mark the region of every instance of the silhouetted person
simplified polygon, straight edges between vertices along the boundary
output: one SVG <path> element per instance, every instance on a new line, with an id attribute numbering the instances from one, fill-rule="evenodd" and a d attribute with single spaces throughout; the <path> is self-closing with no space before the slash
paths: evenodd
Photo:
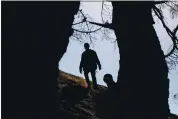
<path id="1" fill-rule="evenodd" d="M 111 74 L 105 74 L 103 80 L 107 85 L 108 86 L 108 90 L 113 90 L 111 89 L 115 88 L 116 83 L 115 83 Z"/>
<path id="2" fill-rule="evenodd" d="M 95 98 L 94 96 L 94 99 L 96 103 L 96 115 L 103 119 L 114 119 L 113 114 L 114 109 L 116 108 L 115 106 L 115 102 L 117 101 L 115 97 L 116 97 L 117 94 L 116 91 L 117 93 L 116 89 L 117 91 L 116 86 L 117 84 L 115 83 L 111 74 L 105 74 L 103 78 L 103 81 L 107 84 L 108 88 L 107 90 L 103 92 L 98 95 L 97 94 Z"/>
<path id="3" fill-rule="evenodd" d="M 101 65 L 97 55 L 96 52 L 88 48 L 90 47 L 88 43 L 85 43 L 84 46 L 86 50 L 82 53 L 82 55 L 80 64 L 79 69 L 81 74 L 82 72 L 82 67 L 83 69 L 85 78 L 88 85 L 88 88 L 90 88 L 90 83 L 88 75 L 88 73 L 91 73 L 92 78 L 93 82 L 93 88 L 96 89 L 97 87 L 97 83 L 95 74 L 97 67 L 98 64 L 100 71 L 101 69 Z"/>

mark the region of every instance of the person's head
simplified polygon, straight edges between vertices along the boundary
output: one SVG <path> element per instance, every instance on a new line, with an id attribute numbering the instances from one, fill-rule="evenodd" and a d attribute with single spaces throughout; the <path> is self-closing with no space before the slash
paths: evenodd
<path id="1" fill-rule="evenodd" d="M 88 43 L 85 43 L 84 46 L 86 50 L 90 48 L 88 47 L 90 47 Z"/>
<path id="2" fill-rule="evenodd" d="M 111 74 L 105 74 L 103 79 L 106 84 L 109 85 L 114 83 L 113 78 Z"/>

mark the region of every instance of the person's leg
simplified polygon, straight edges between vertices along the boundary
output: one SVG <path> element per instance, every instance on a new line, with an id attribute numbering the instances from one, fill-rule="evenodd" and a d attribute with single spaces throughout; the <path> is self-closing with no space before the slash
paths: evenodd
<path id="1" fill-rule="evenodd" d="M 95 71 L 92 71 L 91 74 L 93 82 L 93 88 L 96 89 L 97 89 L 97 85 L 96 76 L 94 75 L 96 75 Z"/>
<path id="2" fill-rule="evenodd" d="M 84 74 L 86 81 L 88 85 L 88 88 L 90 88 L 90 83 L 88 73 L 90 72 L 85 71 Z"/>

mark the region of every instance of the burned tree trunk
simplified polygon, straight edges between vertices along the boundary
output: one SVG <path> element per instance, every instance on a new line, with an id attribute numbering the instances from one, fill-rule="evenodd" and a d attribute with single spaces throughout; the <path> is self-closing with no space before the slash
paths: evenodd
<path id="1" fill-rule="evenodd" d="M 118 101 L 116 114 L 123 119 L 138 118 L 151 119 L 155 118 L 156 119 L 166 119 L 168 114 L 168 91 L 169 87 L 168 78 L 168 68 L 166 64 L 165 58 L 158 39 L 157 35 L 153 26 L 154 22 L 151 14 L 152 2 L 112 2 L 113 8 L 113 22 L 112 22 L 116 35 L 119 48 L 120 56 L 120 70 L 118 76 L 118 85 L 119 89 L 118 94 Z"/>
<path id="2" fill-rule="evenodd" d="M 61 58 L 65 52 L 69 41 L 69 38 L 72 33 L 72 29 L 71 27 L 74 19 L 74 15 L 78 12 L 80 2 L 2 2 L 2 63 L 2 102 L 2 118 L 9 119 L 15 118 L 20 119 L 53 119 L 57 117 L 56 112 L 57 81 L 58 73 L 58 63 Z"/>

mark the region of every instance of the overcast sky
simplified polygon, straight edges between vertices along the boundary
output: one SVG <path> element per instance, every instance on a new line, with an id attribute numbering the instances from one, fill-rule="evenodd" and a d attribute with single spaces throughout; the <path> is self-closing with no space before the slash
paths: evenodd
<path id="1" fill-rule="evenodd" d="M 96 70 L 98 71 L 96 75 L 98 84 L 105 85 L 105 84 L 102 79 L 104 75 L 104 74 L 108 73 L 112 74 L 115 81 L 117 80 L 117 75 L 119 68 L 119 49 L 114 45 L 118 46 L 117 45 L 106 40 L 97 39 L 93 44 L 91 47 L 91 49 L 95 50 L 98 55 L 99 58 L 102 66 L 102 70 L 100 71 Z M 59 64 L 59 69 L 63 70 L 64 71 L 84 78 L 83 74 L 79 74 L 79 64 L 81 59 L 81 55 L 84 50 L 83 45 L 77 41 L 71 38 L 70 37 L 70 41 L 67 50 Z M 178 114 L 178 100 L 176 104 L 172 97 L 173 93 L 178 92 L 178 65 L 175 70 L 173 70 L 169 73 L 170 83 L 170 97 L 169 101 L 170 107 L 172 113 Z M 101 2 L 83 2 L 81 8 L 84 13 L 90 15 L 95 22 L 101 22 Z M 160 40 L 161 45 L 164 52 L 168 52 L 167 51 L 169 47 L 172 43 L 169 37 L 166 32 L 162 26 L 161 22 L 157 19 L 155 17 L 155 21 L 156 23 L 154 26 L 156 30 L 158 36 Z M 168 25 L 171 29 L 174 29 L 178 23 L 178 18 L 176 18 L 172 20 L 169 15 L 169 13 L 167 9 L 165 9 L 164 12 L 164 16 L 166 16 L 166 20 Z M 90 78 L 91 80 L 91 75 Z"/>

